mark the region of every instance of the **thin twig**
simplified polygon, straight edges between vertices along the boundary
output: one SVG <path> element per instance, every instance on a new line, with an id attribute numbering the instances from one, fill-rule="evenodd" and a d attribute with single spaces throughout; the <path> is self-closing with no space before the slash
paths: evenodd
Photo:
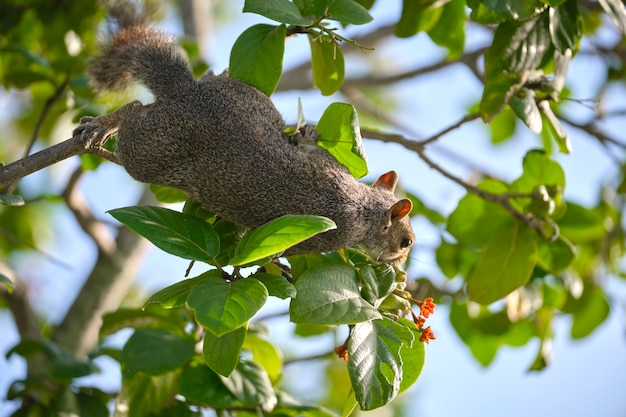
<path id="1" fill-rule="evenodd" d="M 456 123 L 444 129 L 438 133 L 424 140 L 417 142 L 423 147 L 434 142 L 451 131 L 456 129 L 460 127 L 464 124 L 471 121 L 478 119 L 481 115 L 477 113 L 473 113 L 464 117 Z"/>
<path id="2" fill-rule="evenodd" d="M 27 146 L 22 157 L 26 158 L 30 153 L 39 135 L 39 133 L 50 110 L 53 104 L 62 94 L 69 82 L 69 73 L 64 80 L 55 90 L 52 96 L 47 99 L 36 123 Z M 17 180 L 7 185 L 5 192 L 7 194 L 11 194 L 17 187 Z"/>
<path id="3" fill-rule="evenodd" d="M 115 250 L 115 242 L 106 225 L 95 218 L 92 213 L 88 205 L 76 187 L 84 173 L 83 167 L 78 167 L 72 174 L 65 189 L 62 194 L 67 206 L 74 216 L 77 222 L 84 232 L 95 242 L 99 249 L 109 254 Z"/>
<path id="4" fill-rule="evenodd" d="M 376 139 L 386 143 L 396 143 L 416 153 L 428 166 L 437 171 L 442 175 L 462 187 L 467 191 L 480 197 L 486 200 L 500 205 L 516 218 L 538 232 L 541 237 L 550 240 L 550 241 L 558 237 L 556 225 L 551 223 L 554 231 L 551 236 L 545 236 L 543 228 L 543 222 L 537 219 L 529 213 L 523 213 L 513 206 L 508 198 L 516 198 L 520 195 L 496 194 L 481 189 L 467 182 L 451 173 L 436 163 L 426 155 L 423 141 L 412 140 L 398 134 L 390 134 L 362 129 L 361 132 L 363 136 L 372 139 Z"/>

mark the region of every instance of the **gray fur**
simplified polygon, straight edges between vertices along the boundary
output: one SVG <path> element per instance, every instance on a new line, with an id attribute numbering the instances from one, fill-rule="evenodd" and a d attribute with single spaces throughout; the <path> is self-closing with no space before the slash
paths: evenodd
<path id="1" fill-rule="evenodd" d="M 268 97 L 256 89 L 237 80 L 222 76 L 206 76 L 198 81 L 193 78 L 185 57 L 173 40 L 152 29 L 140 26 L 123 29 L 91 64 L 92 83 L 99 89 L 119 89 L 134 79 L 146 85 L 155 95 L 155 102 L 144 106 L 137 102 L 130 103 L 112 114 L 101 118 L 101 124 L 118 124 L 118 157 L 130 175 L 139 181 L 174 187 L 184 190 L 207 209 L 243 226 L 253 228 L 284 214 L 308 214 L 325 216 L 335 221 L 338 228 L 316 236 L 289 250 L 288 254 L 333 251 L 347 246 L 361 245 L 374 257 L 385 262 L 403 262 L 414 239 L 407 213 L 394 217 L 391 208 L 398 200 L 393 194 L 396 178 L 393 172 L 393 184 L 370 187 L 356 181 L 348 171 L 323 149 L 309 146 L 298 146 L 288 143 L 282 136 L 284 121 Z"/>

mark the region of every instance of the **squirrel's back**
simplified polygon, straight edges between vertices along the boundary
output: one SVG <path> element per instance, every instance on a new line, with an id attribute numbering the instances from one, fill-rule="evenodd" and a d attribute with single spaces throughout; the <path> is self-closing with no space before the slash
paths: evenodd
<path id="1" fill-rule="evenodd" d="M 172 39 L 154 29 L 143 26 L 133 26 L 120 31 L 90 64 L 93 85 L 102 90 L 114 90 L 122 88 L 137 79 L 155 94 L 156 100 L 153 104 L 130 103 L 110 115 L 99 118 L 99 123 L 114 124 L 118 129 L 117 156 L 130 175 L 138 180 L 182 189 L 208 209 L 226 219 L 247 227 L 254 227 L 286 214 L 307 214 L 325 216 L 335 221 L 338 228 L 314 237 L 291 249 L 288 254 L 333 251 L 348 246 L 362 244 L 381 261 L 403 261 L 413 241 L 413 236 L 407 214 L 412 206 L 409 200 L 397 200 L 392 193 L 398 178 L 394 172 L 381 176 L 373 188 L 360 183 L 324 149 L 313 146 L 297 146 L 288 142 L 283 136 L 284 122 L 271 100 L 256 88 L 225 76 L 205 76 L 196 82 L 185 56 Z"/>

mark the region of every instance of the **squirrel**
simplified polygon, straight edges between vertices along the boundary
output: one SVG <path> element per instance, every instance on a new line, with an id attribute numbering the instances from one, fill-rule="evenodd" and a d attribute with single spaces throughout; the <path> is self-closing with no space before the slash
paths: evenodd
<path id="1" fill-rule="evenodd" d="M 338 227 L 317 235 L 288 249 L 283 255 L 329 252 L 357 245 L 366 251 L 374 260 L 385 263 L 400 264 L 406 260 L 414 238 L 408 215 L 412 208 L 410 199 L 397 199 L 393 194 L 399 177 L 394 170 L 381 175 L 371 187 L 358 181 L 331 155 L 321 147 L 289 143 L 283 134 L 285 122 L 269 98 L 254 87 L 224 75 L 216 76 L 211 73 L 196 80 L 191 72 L 188 59 L 174 39 L 151 26 L 137 25 L 120 29 L 103 47 L 100 54 L 92 59 L 88 66 L 90 81 L 95 90 L 107 91 L 121 90 L 133 81 L 139 81 L 154 94 L 155 102 L 145 105 L 135 100 L 110 114 L 98 117 L 84 117 L 74 133 L 98 135 L 100 145 L 117 132 L 117 158 L 129 174 L 138 181 L 172 187 L 182 190 L 212 213 L 247 228 L 254 228 L 285 214 L 319 215 L 332 219 Z"/>

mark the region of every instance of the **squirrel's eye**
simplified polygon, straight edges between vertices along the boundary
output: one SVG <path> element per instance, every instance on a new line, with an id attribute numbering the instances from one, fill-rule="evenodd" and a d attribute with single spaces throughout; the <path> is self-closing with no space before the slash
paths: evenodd
<path id="1" fill-rule="evenodd" d="M 401 242 L 400 248 L 405 249 L 411 246 L 413 242 L 412 239 L 408 238 L 403 238 Z"/>

